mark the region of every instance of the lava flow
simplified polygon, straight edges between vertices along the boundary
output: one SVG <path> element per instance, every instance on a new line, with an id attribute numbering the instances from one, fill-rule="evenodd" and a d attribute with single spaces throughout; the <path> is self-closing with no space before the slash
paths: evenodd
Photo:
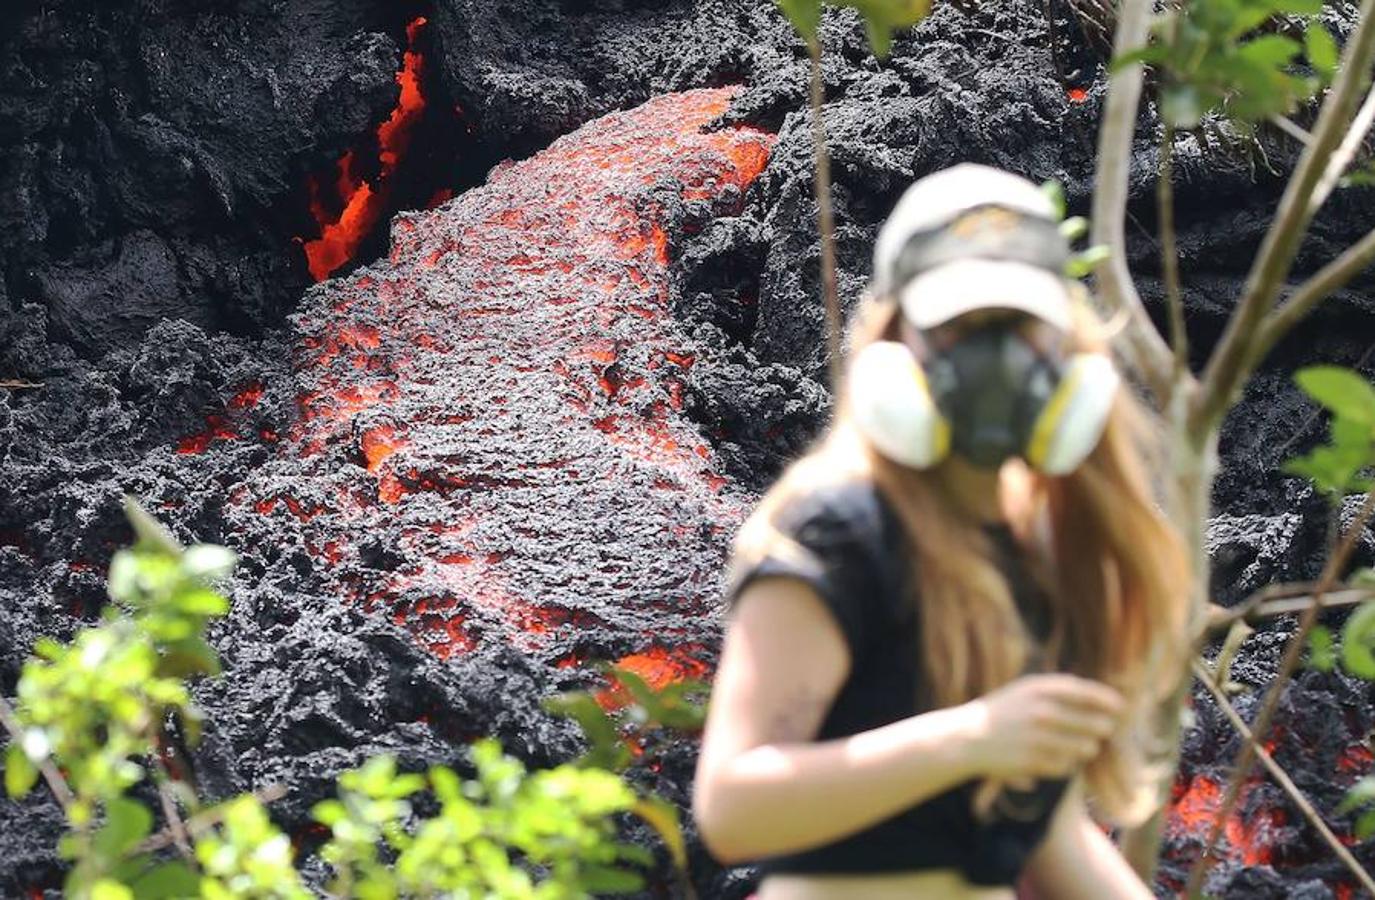
<path id="1" fill-rule="evenodd" d="M 359 247 L 373 231 L 387 209 L 389 182 L 410 143 L 411 133 L 425 109 L 426 100 L 421 87 L 423 58 L 417 47 L 417 39 L 427 20 L 419 16 L 407 26 L 408 46 L 403 55 L 403 66 L 396 76 L 400 91 L 397 104 L 387 120 L 377 127 L 378 175 L 373 184 L 355 174 L 358 161 L 353 150 L 348 151 L 338 160 L 332 180 L 312 175 L 308 182 L 311 212 L 320 227 L 320 238 L 303 242 L 310 273 L 320 282 L 353 258 Z"/>
<path id="2" fill-rule="evenodd" d="M 403 214 L 394 221 L 390 258 L 308 293 L 296 318 L 299 417 L 282 438 L 282 454 L 259 468 L 237 492 L 230 517 L 267 516 L 300 541 L 328 589 L 390 616 L 441 657 L 489 646 L 514 648 L 551 666 L 620 658 L 652 682 L 704 672 L 697 659 L 710 644 L 726 534 L 740 522 L 752 499 L 720 475 L 713 449 L 681 414 L 686 383 L 698 353 L 671 317 L 665 201 L 732 204 L 766 164 L 773 136 L 744 127 L 705 133 L 701 127 L 723 112 L 734 89 L 708 89 L 669 95 L 592 122 L 527 160 L 498 167 L 484 186 L 468 191 L 439 210 Z"/>
<path id="3" fill-rule="evenodd" d="M 1287 824 L 1287 815 L 1282 808 L 1262 808 L 1246 819 L 1235 809 L 1224 823 L 1220 855 L 1247 866 L 1271 864 L 1280 828 Z M 1170 833 L 1177 838 L 1190 834 L 1206 841 L 1222 802 L 1225 786 L 1223 782 L 1198 772 L 1187 779 L 1181 778 L 1174 784 L 1167 822 Z M 1247 791 L 1257 782 L 1253 779 L 1242 788 Z"/>

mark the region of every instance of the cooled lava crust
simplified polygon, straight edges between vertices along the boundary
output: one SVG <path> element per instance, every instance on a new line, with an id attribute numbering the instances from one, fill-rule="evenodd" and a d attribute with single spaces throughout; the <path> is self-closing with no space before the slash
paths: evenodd
<path id="1" fill-rule="evenodd" d="M 656 679 L 709 672 L 719 643 L 718 569 L 732 530 L 782 464 L 799 451 L 827 416 L 804 50 L 770 4 L 730 0 L 575 7 L 551 0 L 518 3 L 112 2 L 21 0 L 0 10 L 0 377 L 42 386 L 0 389 L 0 691 L 12 693 L 20 662 L 39 633 L 65 636 L 100 609 L 109 554 L 128 539 L 117 501 L 135 492 L 184 538 L 226 542 L 242 553 L 231 616 L 213 634 L 228 673 L 196 688 L 213 726 L 194 760 L 205 793 L 216 796 L 282 781 L 292 792 L 273 807 L 319 876 L 308 812 L 340 770 L 384 750 L 412 765 L 462 761 L 465 741 L 490 733 L 536 766 L 577 754 L 575 729 L 541 711 L 538 699 L 564 687 L 600 685 L 588 662 L 619 659 Z M 1014 0 L 966 13 L 943 6 L 877 63 L 853 14 L 825 21 L 827 120 L 835 171 L 842 303 L 854 306 L 878 225 L 912 178 L 966 158 L 1065 183 L 1072 210 L 1086 208 L 1101 89 L 1100 53 L 1059 3 L 1051 30 L 1038 3 Z M 1324 503 L 1276 466 L 1322 436 L 1288 374 L 1314 360 L 1366 365 L 1374 337 L 1368 279 L 1339 294 L 1273 357 L 1226 424 L 1210 542 L 1219 601 L 1230 604 L 1268 581 L 1311 578 L 1322 557 Z M 1192 136 L 1180 136 L 1178 201 L 1187 315 L 1197 353 L 1212 344 L 1275 202 L 1296 147 L 1269 132 L 1249 157 Z M 1341 675 L 1304 672 L 1290 689 L 1270 747 L 1321 811 L 1352 844 L 1350 819 L 1330 815 L 1348 785 L 1371 770 L 1372 686 Z M 1219 897 L 1348 896 L 1343 870 L 1270 782 L 1252 779 L 1210 889 Z M 1176 889 L 1216 800 L 1236 738 L 1200 693 L 1172 806 L 1158 893 Z M 0 802 L 0 895 L 54 886 L 58 810 L 38 793 L 22 803 Z M 1130 254 L 1152 312 L 1163 319 L 1153 227 L 1154 117 L 1144 106 L 1135 149 Z M 1375 223 L 1368 195 L 1341 191 L 1324 212 L 1296 267 L 1308 273 Z M 459 196 L 429 212 L 402 214 L 388 240 L 333 241 L 364 183 L 404 208 Z M 635 772 L 646 784 L 685 804 L 695 749 L 689 740 Z M 1264 686 L 1293 623 L 1279 621 L 1251 640 L 1232 677 Z M 749 870 L 720 871 L 693 842 L 693 876 L 703 897 L 744 897 Z M 1328 18 L 1346 28 L 1353 6 L 1336 4 Z M 1369 841 L 1353 851 L 1375 868 Z M 328 271 L 342 277 L 300 293 Z"/>
<path id="2" fill-rule="evenodd" d="M 656 653 L 683 658 L 681 670 L 704 673 L 724 538 L 739 525 L 751 497 L 723 475 L 709 442 L 682 414 L 685 378 L 696 360 L 671 314 L 664 203 L 702 202 L 732 213 L 766 161 L 772 136 L 752 128 L 700 129 L 725 111 L 732 89 L 711 89 L 663 96 L 631 111 L 600 118 L 528 159 L 496 169 L 487 183 L 435 210 L 398 216 L 388 260 L 310 291 L 293 320 L 299 415 L 286 429 L 279 458 L 261 467 L 231 493 L 230 525 L 262 517 L 302 536 L 302 544 L 340 596 L 404 625 L 442 659 L 494 642 L 518 649 L 537 664 L 570 667 L 587 660 Z"/>

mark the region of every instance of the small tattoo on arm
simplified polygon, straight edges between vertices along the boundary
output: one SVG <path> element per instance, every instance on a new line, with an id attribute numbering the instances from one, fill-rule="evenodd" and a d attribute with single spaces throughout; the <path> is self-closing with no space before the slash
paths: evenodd
<path id="1" fill-rule="evenodd" d="M 769 717 L 763 736 L 767 743 L 802 741 L 814 738 L 832 698 L 811 688 L 802 687 L 790 695 L 786 703 L 780 708 L 773 710 Z"/>

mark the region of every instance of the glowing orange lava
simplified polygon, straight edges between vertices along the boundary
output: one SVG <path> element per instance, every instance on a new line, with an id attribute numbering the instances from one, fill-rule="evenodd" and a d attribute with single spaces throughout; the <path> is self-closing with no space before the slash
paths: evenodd
<path id="1" fill-rule="evenodd" d="M 701 647 L 681 646 L 670 649 L 655 645 L 642 652 L 625 656 L 614 662 L 614 667 L 627 670 L 643 679 L 649 687 L 657 691 L 671 684 L 688 679 L 703 679 L 708 673 L 708 666 L 692 654 L 702 651 Z M 629 702 L 630 697 L 618 684 L 595 693 L 596 702 L 608 711 L 619 708 Z"/>
<path id="2" fill-rule="evenodd" d="M 416 47 L 417 38 L 428 20 L 419 16 L 407 26 L 408 47 L 404 53 L 402 69 L 395 76 L 400 88 L 398 101 L 390 116 L 377 129 L 379 171 L 375 185 L 352 175 L 355 162 L 353 151 L 347 151 L 337 163 L 333 187 L 342 207 L 337 217 L 329 213 L 323 200 L 323 179 L 312 176 L 309 185 L 311 211 L 320 227 L 320 237 L 303 243 L 309 269 L 316 281 L 321 281 L 352 259 L 361 244 L 374 230 L 385 210 L 389 195 L 388 182 L 410 144 L 412 132 L 426 107 L 421 85 L 423 57 Z"/>
<path id="3" fill-rule="evenodd" d="M 282 457 L 243 491 L 243 512 L 284 519 L 338 595 L 407 628 L 419 643 L 443 659 L 496 641 L 551 666 L 575 664 L 603 641 L 638 650 L 620 662 L 655 686 L 703 674 L 725 532 L 745 519 L 748 497 L 732 490 L 700 428 L 680 415 L 698 351 L 671 313 L 670 239 L 663 185 L 677 184 L 684 196 L 735 202 L 766 164 L 774 136 L 750 128 L 703 129 L 725 110 L 735 89 L 717 88 L 667 95 L 589 123 L 529 158 L 496 166 L 485 184 L 448 200 L 440 210 L 402 212 L 392 221 L 390 253 L 367 272 L 308 293 L 294 319 L 296 419 L 282 429 Z M 360 160 L 347 154 L 330 178 L 313 183 L 322 210 L 332 190 L 353 198 L 385 191 L 385 179 L 362 180 Z M 405 150 L 406 118 L 398 113 L 379 132 L 384 174 Z M 403 108 L 424 102 L 403 83 Z M 420 57 L 411 54 L 402 73 L 419 73 Z"/>
<path id="4" fill-rule="evenodd" d="M 182 438 L 178 443 L 176 452 L 180 454 L 201 454 L 216 440 L 234 440 L 240 437 L 235 427 L 231 424 L 229 415 L 225 413 L 206 416 L 207 427 L 204 431 Z M 258 403 L 264 392 L 263 385 L 254 381 L 235 394 L 226 405 L 227 411 L 239 411 L 252 408 Z"/>
<path id="5" fill-rule="evenodd" d="M 1246 821 L 1237 810 L 1242 806 L 1240 802 L 1223 825 L 1224 842 L 1220 850 L 1226 857 L 1247 866 L 1270 864 L 1277 830 L 1287 822 L 1285 811 L 1279 808 L 1262 809 Z M 1206 775 L 1196 774 L 1186 782 L 1178 782 L 1174 785 L 1168 828 L 1174 834 L 1188 833 L 1205 840 L 1210 832 L 1223 796 L 1224 785 Z M 1256 782 L 1248 782 L 1243 788 L 1241 801 Z"/>
<path id="6" fill-rule="evenodd" d="M 1375 761 L 1375 755 L 1367 745 L 1358 744 L 1347 748 L 1339 757 L 1337 761 L 1338 768 L 1344 772 L 1368 773 Z"/>

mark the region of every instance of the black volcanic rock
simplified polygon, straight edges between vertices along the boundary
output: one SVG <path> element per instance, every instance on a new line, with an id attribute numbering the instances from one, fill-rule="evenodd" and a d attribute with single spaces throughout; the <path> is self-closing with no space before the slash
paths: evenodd
<path id="1" fill-rule="evenodd" d="M 54 336 L 91 358 L 136 341 L 155 320 L 180 316 L 212 328 L 251 331 L 275 321 L 309 280 L 291 239 L 311 227 L 303 198 L 304 175 L 332 158 L 386 114 L 395 99 L 399 49 L 390 33 L 404 22 L 369 2 L 97 3 L 19 3 L 6 13 L 12 27 L 0 31 L 0 255 L 9 303 L 0 302 L 0 324 L 24 303 L 41 302 L 55 323 Z"/>
<path id="2" fill-rule="evenodd" d="M 0 693 L 11 694 L 20 663 L 38 634 L 66 637 L 104 603 L 103 572 L 112 551 L 129 539 L 118 505 L 124 491 L 145 495 L 182 538 L 236 543 L 243 553 L 232 614 L 213 635 L 230 673 L 196 689 L 213 722 L 195 765 L 205 790 L 218 795 L 281 780 L 295 792 L 278 815 L 295 830 L 338 770 L 386 749 L 413 765 L 456 759 L 479 727 L 536 765 L 568 758 L 578 746 L 571 728 L 539 711 L 537 698 L 578 679 L 492 641 L 440 661 L 392 619 L 427 621 L 419 590 L 399 591 L 373 611 L 346 599 L 340 583 L 383 583 L 415 560 L 395 518 L 373 508 L 344 567 L 329 565 L 319 541 L 340 489 L 369 483 L 363 439 L 372 429 L 409 424 L 371 409 L 347 418 L 308 471 L 282 453 L 304 392 L 331 385 L 296 369 L 311 320 L 348 324 L 332 304 L 381 302 L 356 276 L 311 291 L 296 237 L 312 233 L 304 184 L 375 128 L 393 105 L 405 22 L 424 14 L 436 82 L 472 129 L 471 157 L 433 160 L 436 167 L 477 167 L 529 155 L 592 118 L 672 90 L 743 83 L 717 126 L 750 125 L 778 134 L 765 171 L 746 191 L 726 185 L 713 202 L 680 198 L 679 185 L 649 190 L 666 229 L 666 304 L 694 361 L 682 377 L 681 403 L 713 457 L 746 493 L 762 490 L 822 425 L 832 403 L 825 382 L 805 48 L 770 4 L 733 0 L 657 3 L 526 0 L 498 6 L 448 0 L 428 4 L 303 0 L 23 0 L 0 7 L 0 376 L 42 385 L 0 391 Z M 1020 0 L 965 13 L 942 4 L 924 25 L 898 37 L 890 60 L 874 61 L 854 13 L 829 13 L 824 26 L 826 114 L 835 179 L 842 303 L 850 309 L 864 287 L 876 229 L 910 180 L 962 159 L 1063 182 L 1073 211 L 1086 212 L 1102 88 L 1094 47 L 1070 46 L 1081 103 L 1057 79 L 1041 4 Z M 1220 601 L 1232 603 L 1267 581 L 1313 577 L 1324 545 L 1328 512 L 1320 498 L 1276 467 L 1320 439 L 1323 425 L 1288 380 L 1296 367 L 1316 361 L 1370 364 L 1370 277 L 1336 297 L 1274 354 L 1224 426 L 1211 541 Z M 1209 136 L 1179 135 L 1176 146 L 1180 244 L 1195 365 L 1219 333 L 1284 183 L 1297 148 L 1280 134 L 1262 133 L 1260 153 L 1242 154 Z M 1306 672 L 1284 704 L 1277 754 L 1327 810 L 1357 772 L 1343 754 L 1371 729 L 1369 683 Z M 1273 866 L 1220 865 L 1212 885 L 1222 896 L 1320 896 L 1342 873 L 1292 812 L 1277 836 Z M 598 570 L 599 559 L 533 552 L 528 586 L 595 584 L 584 611 L 613 610 L 615 625 L 671 623 L 710 638 L 719 620 L 616 593 L 617 573 Z M 0 894 L 53 881 L 54 806 L 43 797 L 0 805 Z M 1146 103 L 1134 152 L 1128 248 L 1151 314 L 1164 321 L 1153 213 L 1158 127 Z M 1335 195 L 1299 255 L 1298 278 L 1375 224 L 1367 189 Z M 1214 777 L 1236 747 L 1226 722 L 1200 693 L 1185 749 L 1185 777 Z M 1253 639 L 1233 674 L 1257 687 L 1270 679 L 1293 623 L 1277 622 Z M 705 896 L 742 897 L 752 888 L 748 872 L 720 870 L 694 842 L 693 873 Z M 636 347 L 597 371 L 616 394 L 640 377 L 664 386 Z M 722 553 L 728 536 L 703 518 L 682 532 L 693 560 Z M 692 760 L 690 743 L 666 758 L 659 788 L 683 803 Z M 483 540 L 531 549 L 524 519 L 488 523 Z M 639 469 L 600 495 L 607 521 L 625 513 L 612 500 L 650 482 Z M 1164 879 L 1177 879 L 1195 845 L 1176 834 L 1167 845 Z M 1248 817 L 1286 805 L 1268 784 L 1242 804 Z M 464 463 L 430 449 L 423 478 Z M 471 243 L 510 236 L 469 217 Z M 400 218 L 440 231 L 452 210 Z M 450 370 L 437 363 L 421 372 L 444 395 Z M 476 447 L 482 465 L 499 468 L 498 443 Z M 1350 25 L 1350 3 L 1328 10 L 1333 25 Z M 510 414 L 525 423 L 539 404 L 527 397 Z M 635 650 L 621 632 L 596 650 Z M 534 429 L 517 445 L 533 454 L 543 443 Z M 650 560 L 647 575 L 666 580 L 670 568 Z M 327 371 L 350 374 L 350 358 L 340 355 Z M 460 418 L 477 401 L 450 397 Z M 502 617 L 487 610 L 486 629 L 500 633 Z M 558 651 L 588 649 L 570 636 Z M 1369 841 L 1354 851 L 1372 865 Z"/>

